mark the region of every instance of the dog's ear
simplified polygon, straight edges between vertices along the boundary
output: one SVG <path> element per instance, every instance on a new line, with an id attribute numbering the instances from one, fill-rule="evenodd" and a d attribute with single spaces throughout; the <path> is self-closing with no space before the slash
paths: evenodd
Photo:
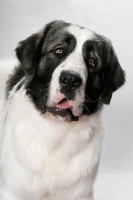
<path id="1" fill-rule="evenodd" d="M 43 41 L 44 34 L 44 30 L 39 31 L 39 32 L 32 35 L 26 39 L 20 42 L 19 43 L 18 47 L 16 49 L 16 54 L 20 62 L 25 73 L 29 80 L 31 80 L 37 69 L 38 61 L 41 55 L 41 49 Z"/>
<path id="2" fill-rule="evenodd" d="M 119 63 L 118 59 L 112 46 L 111 42 L 107 41 L 106 40 L 107 54 L 107 65 L 105 70 L 105 74 L 104 91 L 102 95 L 102 99 L 103 103 L 108 104 L 110 104 L 110 101 L 112 97 L 112 93 L 115 91 L 124 84 L 125 80 L 125 73 L 121 67 Z"/>
<path id="3" fill-rule="evenodd" d="M 41 54 L 43 43 L 47 34 L 51 29 L 55 30 L 58 29 L 63 28 L 69 25 L 69 24 L 63 21 L 59 20 L 55 20 L 46 25 L 45 28 L 40 31 L 39 32 L 32 35 L 26 39 L 20 42 L 19 43 L 18 47 L 16 49 L 16 54 L 23 68 L 25 73 L 28 78 L 29 81 L 32 80 L 32 79 L 36 73 L 37 72 L 39 59 L 41 58 Z"/>

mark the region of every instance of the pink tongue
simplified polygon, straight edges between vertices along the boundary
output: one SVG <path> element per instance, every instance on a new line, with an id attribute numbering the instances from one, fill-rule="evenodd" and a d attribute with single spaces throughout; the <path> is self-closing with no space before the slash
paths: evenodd
<path id="1" fill-rule="evenodd" d="M 62 109 L 66 109 L 70 107 L 71 107 L 72 104 L 71 101 L 67 101 L 67 100 L 63 102 L 56 105 L 56 107 Z"/>

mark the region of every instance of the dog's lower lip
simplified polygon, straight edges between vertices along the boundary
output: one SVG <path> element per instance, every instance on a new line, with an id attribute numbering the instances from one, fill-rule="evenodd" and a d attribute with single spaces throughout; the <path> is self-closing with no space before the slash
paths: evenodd
<path id="1" fill-rule="evenodd" d="M 64 109 L 53 107 L 46 107 L 46 112 L 48 112 L 55 116 L 60 115 L 58 116 L 65 117 L 69 115 L 68 109 L 69 110 L 69 108 L 67 109 Z"/>

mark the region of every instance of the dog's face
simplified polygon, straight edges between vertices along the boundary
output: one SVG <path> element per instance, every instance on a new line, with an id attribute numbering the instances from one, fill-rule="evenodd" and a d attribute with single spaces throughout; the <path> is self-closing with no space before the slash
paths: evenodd
<path id="1" fill-rule="evenodd" d="M 85 28 L 63 22 L 64 21 L 54 21 L 46 26 L 44 29 L 21 42 L 16 50 L 17 55 L 24 70 L 26 77 L 27 83 L 26 85 L 27 93 L 32 99 L 37 108 L 43 112 L 50 112 L 55 115 L 65 116 L 70 115 L 73 120 L 77 120 L 77 118 L 83 114 L 89 115 L 95 112 L 101 107 L 103 103 L 109 104 L 113 93 L 117 89 L 123 84 L 125 80 L 123 71 L 120 66 L 112 46 L 108 39 L 93 32 Z"/>

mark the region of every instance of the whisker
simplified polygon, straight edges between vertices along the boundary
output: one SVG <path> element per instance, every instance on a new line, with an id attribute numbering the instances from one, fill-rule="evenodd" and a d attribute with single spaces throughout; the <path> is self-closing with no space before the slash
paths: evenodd
<path id="1" fill-rule="evenodd" d="M 90 104 L 90 100 L 89 102 L 86 98 L 85 100 L 85 104 L 86 102 L 89 106 Z"/>
<path id="2" fill-rule="evenodd" d="M 48 87 L 50 84 L 51 83 L 46 83 L 48 84 L 43 85 L 41 89 L 42 90 L 48 89 Z"/>
<path id="3" fill-rule="evenodd" d="M 49 95 L 50 94 L 46 94 L 41 100 L 39 104 L 39 105 L 44 104 L 45 101 Z"/>
<path id="4" fill-rule="evenodd" d="M 88 107 L 84 104 L 84 108 L 86 109 L 87 113 L 90 113 L 91 115 L 91 113 Z"/>
<path id="5" fill-rule="evenodd" d="M 86 94 L 85 96 L 85 100 L 87 98 L 89 100 L 87 101 L 91 103 L 99 101 L 100 98 L 101 100 L 101 96 L 99 96 L 96 100 L 92 101 Z"/>
<path id="6" fill-rule="evenodd" d="M 89 109 L 90 104 L 93 103 L 97 102 L 98 104 L 97 103 L 97 108 L 100 108 L 101 104 L 101 96 L 99 96 L 96 100 L 92 101 L 87 95 L 85 95 L 85 99 L 83 103 L 84 108 L 85 108 L 87 113 L 91 114 L 91 111 Z"/>

